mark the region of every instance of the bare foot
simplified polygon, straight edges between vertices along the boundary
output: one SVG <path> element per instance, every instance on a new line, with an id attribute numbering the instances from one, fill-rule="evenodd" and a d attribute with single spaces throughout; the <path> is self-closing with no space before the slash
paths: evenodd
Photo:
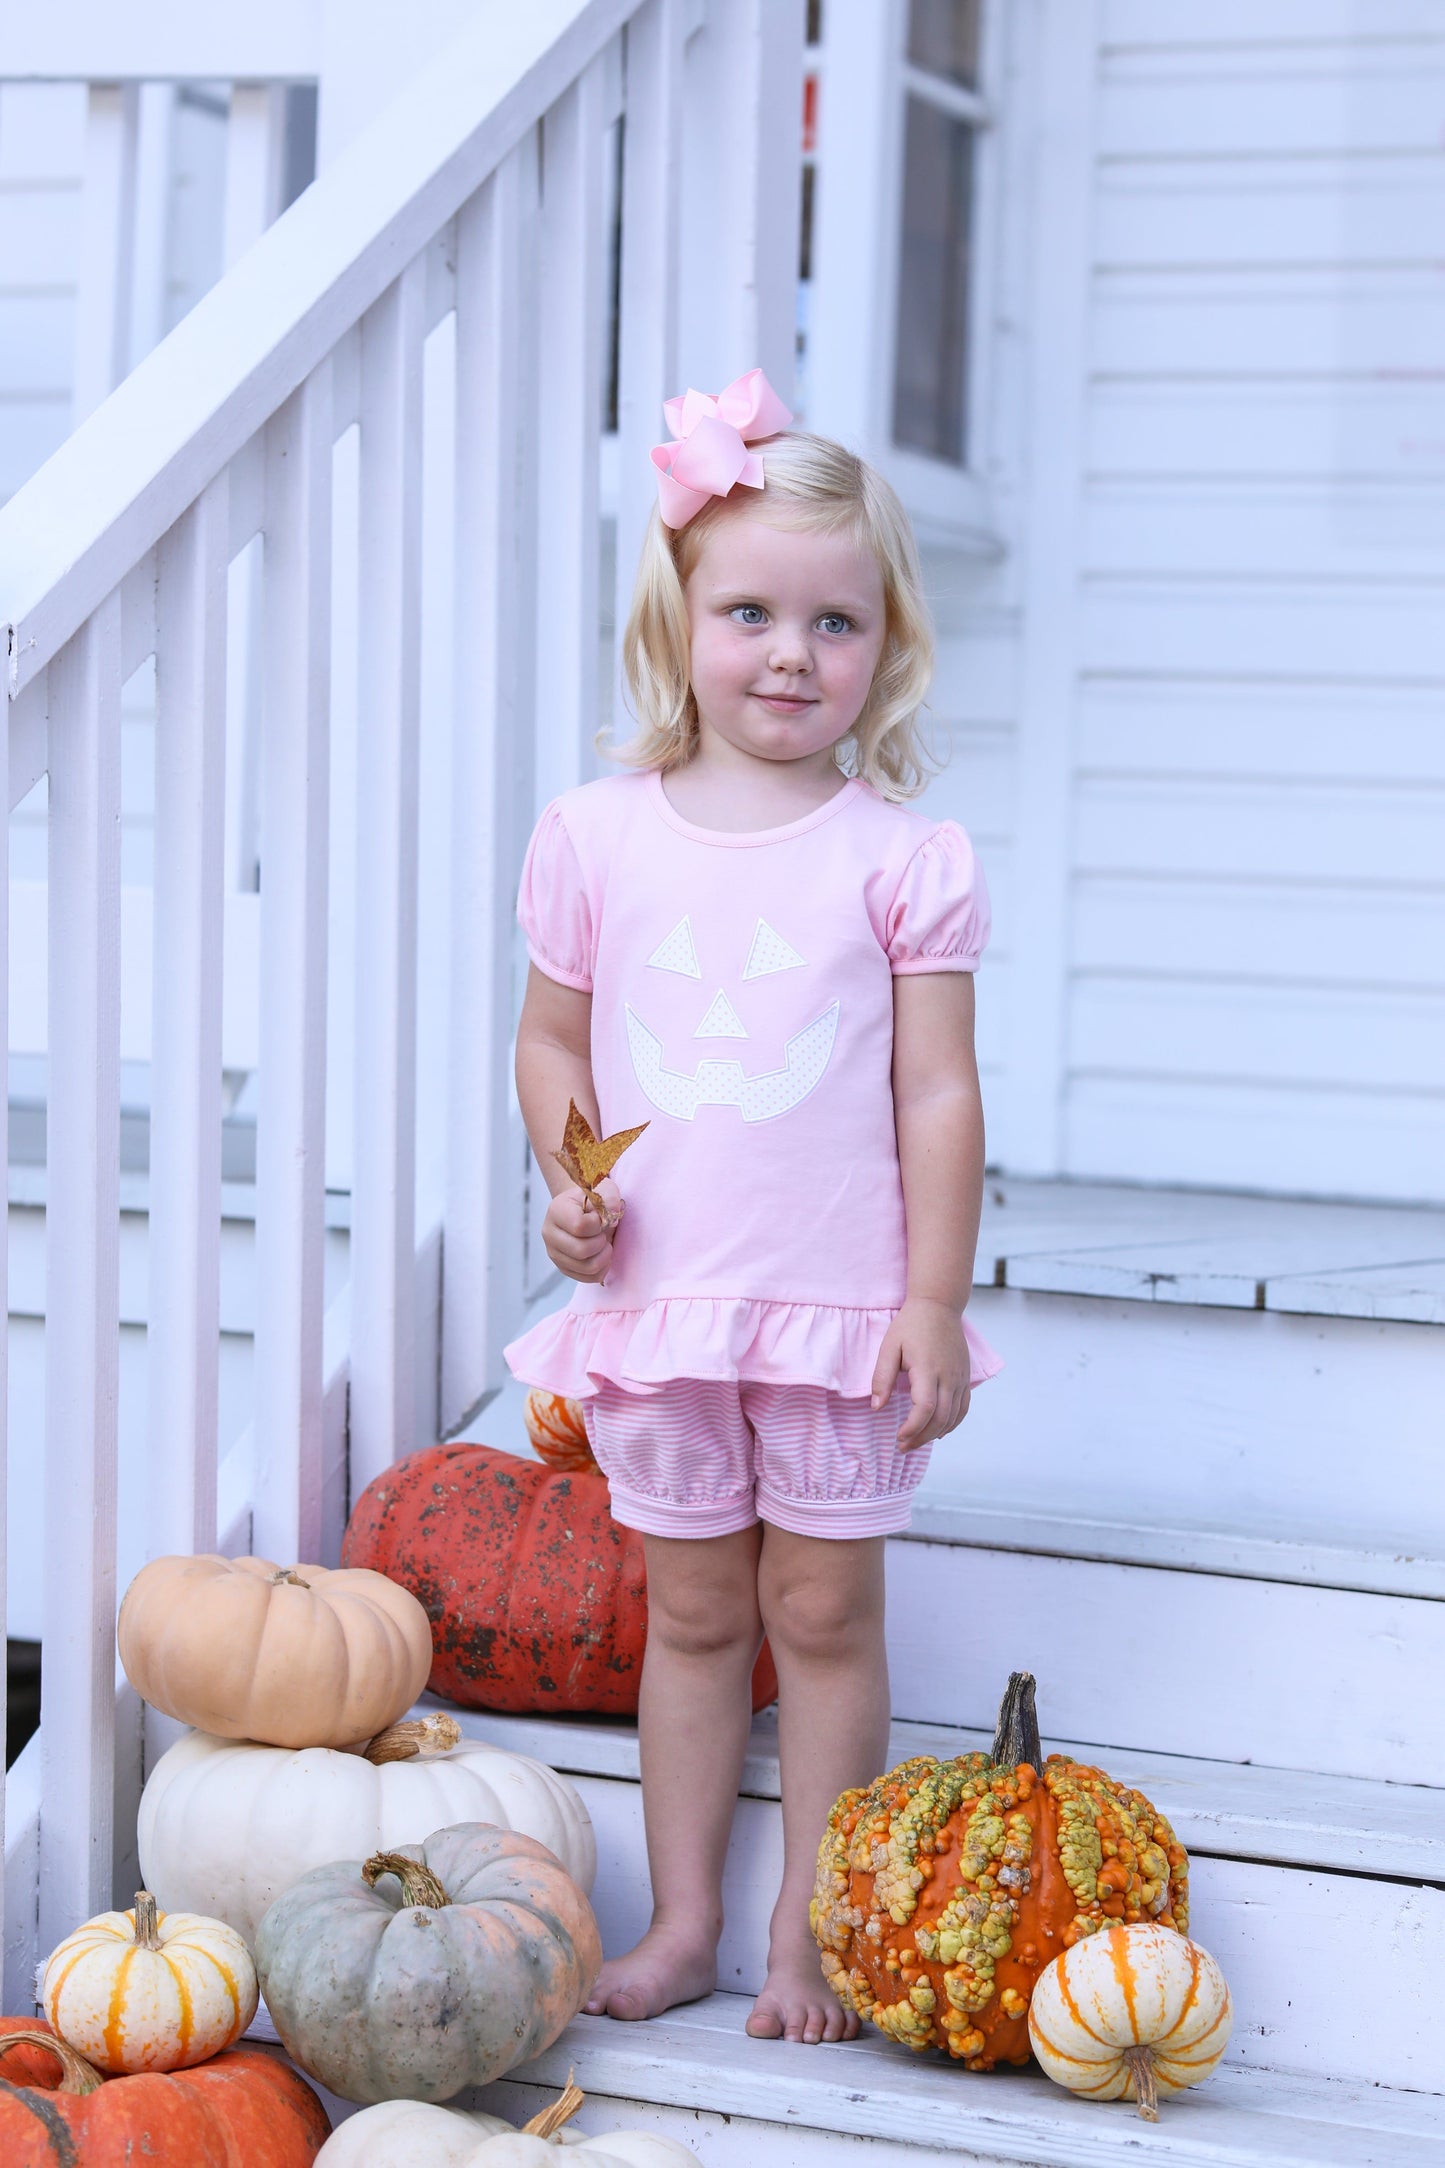
<path id="1" fill-rule="evenodd" d="M 757 1998 L 744 2028 L 754 2038 L 779 2038 L 808 2044 L 853 2039 L 860 2030 L 857 2014 L 844 2009 L 826 1985 L 815 1953 L 810 1961 L 804 1954 L 771 1962 L 764 1986 Z"/>
<path id="2" fill-rule="evenodd" d="M 634 1949 L 621 1958 L 605 1962 L 597 1983 L 584 2008 L 587 2013 L 634 2021 L 655 2017 L 673 2006 L 708 1995 L 716 1986 L 716 1935 L 658 1925 L 650 1929 Z"/>

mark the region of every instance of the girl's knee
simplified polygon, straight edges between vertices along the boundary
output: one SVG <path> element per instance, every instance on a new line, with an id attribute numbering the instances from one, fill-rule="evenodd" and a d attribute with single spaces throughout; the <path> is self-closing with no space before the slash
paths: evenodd
<path id="1" fill-rule="evenodd" d="M 883 1632 L 882 1582 L 874 1590 L 871 1577 L 844 1571 L 834 1574 L 817 1569 L 766 1576 L 761 1583 L 763 1623 L 772 1643 L 801 1658 L 822 1660 L 872 1644 Z"/>
<path id="2" fill-rule="evenodd" d="M 648 1573 L 648 1636 L 673 1653 L 691 1656 L 720 1656 L 730 1652 L 755 1656 L 762 1632 L 758 1601 L 755 1539 L 750 1530 L 741 1537 L 694 1543 L 646 1538 Z"/>

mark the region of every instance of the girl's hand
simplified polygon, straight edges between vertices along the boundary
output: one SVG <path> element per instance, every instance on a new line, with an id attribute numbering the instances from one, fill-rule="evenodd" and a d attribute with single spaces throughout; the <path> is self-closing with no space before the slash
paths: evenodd
<path id="1" fill-rule="evenodd" d="M 951 1432 L 966 1416 L 970 1400 L 970 1357 L 959 1313 L 944 1303 L 915 1297 L 904 1302 L 886 1333 L 874 1372 L 872 1406 L 882 1407 L 892 1395 L 900 1370 L 907 1370 L 912 1406 L 897 1434 L 898 1449 L 905 1452 Z"/>
<path id="2" fill-rule="evenodd" d="M 609 1220 L 604 1228 L 582 1189 L 574 1185 L 562 1189 L 551 1198 L 542 1226 L 542 1241 L 552 1263 L 568 1277 L 585 1282 L 604 1282 L 611 1265 L 615 1232 L 626 1206 L 614 1180 L 608 1175 L 597 1186 L 597 1193 L 608 1208 Z"/>

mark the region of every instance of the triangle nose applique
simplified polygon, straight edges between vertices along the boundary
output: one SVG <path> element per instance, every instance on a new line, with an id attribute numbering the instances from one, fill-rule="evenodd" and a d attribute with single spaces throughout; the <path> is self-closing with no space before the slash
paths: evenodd
<path id="1" fill-rule="evenodd" d="M 667 935 L 647 960 L 649 966 L 697 978 L 701 977 L 700 966 L 697 959 L 689 917 L 685 915 Z"/>
<path id="2" fill-rule="evenodd" d="M 745 1038 L 750 1035 L 723 990 L 719 988 L 708 1009 L 693 1035 L 700 1037 L 724 1037 Z"/>
<path id="3" fill-rule="evenodd" d="M 742 978 L 749 979 L 770 973 L 804 965 L 806 960 L 760 916 L 757 923 Z"/>

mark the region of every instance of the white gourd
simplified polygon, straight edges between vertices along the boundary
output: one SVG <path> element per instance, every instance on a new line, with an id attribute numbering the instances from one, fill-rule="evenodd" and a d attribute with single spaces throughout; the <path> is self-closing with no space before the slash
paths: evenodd
<path id="1" fill-rule="evenodd" d="M 213 1916 L 158 1909 L 153 1892 L 141 1890 L 131 1911 L 105 1913 L 89 1920 L 59 1944 L 45 1965 L 39 1994 L 46 2016 L 58 2035 L 97 2069 L 113 2075 L 176 2071 L 210 2060 L 240 2037 L 257 2009 L 258 1985 L 250 1950 L 230 1926 Z"/>
<path id="2" fill-rule="evenodd" d="M 316 1748 L 292 1750 L 189 1732 L 163 1755 L 146 1783 L 139 1810 L 138 1841 L 142 1875 L 165 1909 L 198 1911 L 225 1920 L 253 1946 L 261 1917 L 278 1895 L 312 1868 L 341 1858 L 365 1858 L 459 1822 L 485 1822 L 532 1836 L 554 1853 L 586 1894 L 595 1880 L 596 1847 L 590 1817 L 573 1783 L 538 1761 L 462 1735 L 453 1717 L 439 1714 L 392 1727 L 361 1752 Z"/>
<path id="3" fill-rule="evenodd" d="M 568 2149 L 566 2168 L 700 2168 L 696 2154 L 676 2141 L 657 2134 L 633 2131 L 586 2136 L 567 2121 L 584 2100 L 579 2088 L 573 2085 L 523 2131 L 488 2113 L 396 2100 L 368 2108 L 339 2125 L 318 2154 L 315 2168 L 565 2168 L 556 2157 L 558 2148 Z"/>
<path id="4" fill-rule="evenodd" d="M 1097 2100 L 1135 2099 L 1140 2116 L 1156 2120 L 1158 2096 L 1180 2092 L 1206 2078 L 1221 2060 L 1230 2035 L 1232 2012 L 1228 1988 L 1216 1960 L 1182 1934 L 1155 1922 L 1116 1925 L 1080 1940 L 1044 1969 L 1033 1991 L 1029 2011 L 1030 2044 L 1046 2073 L 1069 2091 Z"/>

